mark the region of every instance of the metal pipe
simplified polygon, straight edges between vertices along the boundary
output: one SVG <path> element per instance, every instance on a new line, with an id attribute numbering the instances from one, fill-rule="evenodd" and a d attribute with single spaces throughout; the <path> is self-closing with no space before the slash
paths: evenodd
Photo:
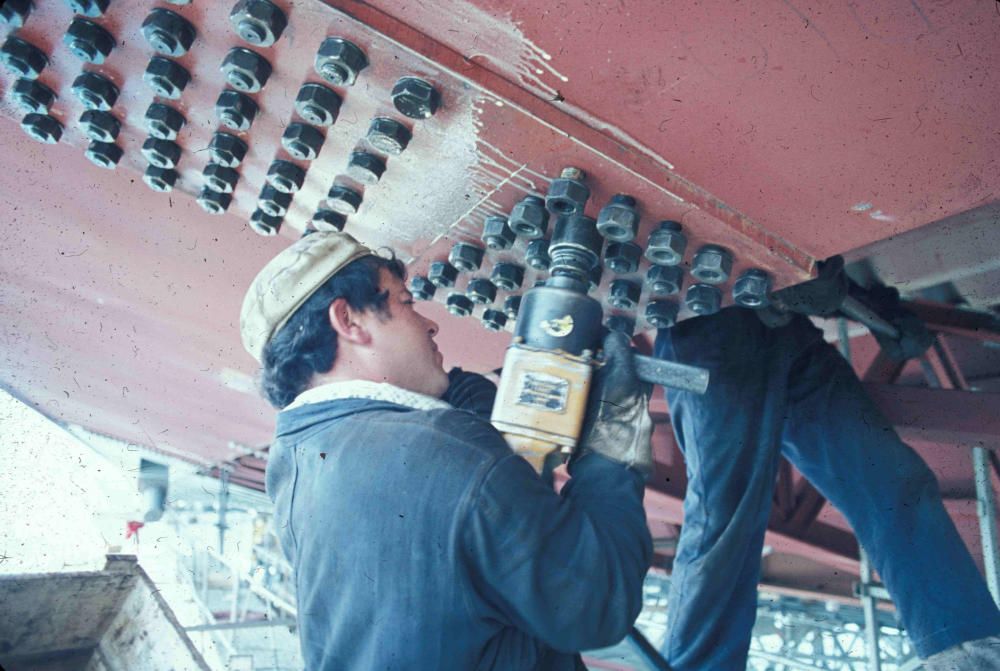
<path id="1" fill-rule="evenodd" d="M 861 547 L 860 552 L 860 580 L 862 584 L 862 601 L 865 626 L 865 644 L 867 656 L 867 667 L 869 671 L 881 671 L 881 662 L 879 650 L 879 628 L 877 616 L 875 598 L 868 591 L 872 581 L 872 571 L 867 553 Z"/>
<path id="2" fill-rule="evenodd" d="M 863 324 L 871 330 L 894 339 L 900 339 L 900 333 L 898 329 L 880 316 L 870 308 L 851 296 L 846 296 L 840 306 L 840 311 L 850 318 Z"/>
<path id="3" fill-rule="evenodd" d="M 990 477 L 989 456 L 986 448 L 974 446 L 972 453 L 977 501 L 977 508 L 986 578 L 988 587 L 996 603 L 1000 606 L 1000 541 L 997 528 L 996 498 Z"/>
<path id="4" fill-rule="evenodd" d="M 640 657 L 654 669 L 658 671 L 670 671 L 671 667 L 656 649 L 634 625 L 626 637 L 626 638 Z"/>
<path id="5" fill-rule="evenodd" d="M 295 626 L 296 622 L 296 618 L 279 618 L 275 619 L 268 619 L 245 621 L 222 622 L 218 623 L 195 625 L 183 628 L 188 632 L 199 631 L 205 631 L 228 630 L 253 628 L 274 627 L 278 626 L 291 627 Z"/>
<path id="6" fill-rule="evenodd" d="M 633 359 L 639 379 L 646 382 L 700 394 L 704 394 L 709 384 L 709 372 L 705 369 L 677 363 L 643 355 L 634 354 Z"/>

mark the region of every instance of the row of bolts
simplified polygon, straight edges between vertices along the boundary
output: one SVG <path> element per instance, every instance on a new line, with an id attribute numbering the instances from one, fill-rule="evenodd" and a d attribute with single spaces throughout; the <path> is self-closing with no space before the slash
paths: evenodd
<path id="1" fill-rule="evenodd" d="M 426 275 L 416 276 L 410 282 L 411 291 L 418 300 L 432 300 L 438 288 L 453 289 L 460 273 L 475 274 L 480 268 L 487 250 L 500 251 L 510 249 L 518 237 L 526 239 L 525 264 L 542 273 L 549 268 L 547 229 L 549 216 L 581 216 L 589 193 L 580 170 L 567 167 L 551 184 L 546 198 L 531 194 L 514 206 L 508 217 L 495 215 L 486 218 L 482 236 L 483 245 L 460 241 L 452 247 L 447 261 L 431 262 Z M 651 263 L 643 280 L 651 296 L 643 316 L 652 328 L 666 328 L 676 323 L 679 305 L 666 297 L 681 294 L 684 272 L 682 264 L 687 248 L 687 238 L 679 221 L 663 221 L 650 233 L 645 250 L 633 241 L 639 230 L 639 216 L 635 199 L 627 194 L 617 194 L 604 206 L 593 224 L 608 242 L 603 255 L 605 267 L 617 275 L 628 275 L 637 272 L 643 256 Z M 692 257 L 690 274 L 698 282 L 686 289 L 685 304 L 691 312 L 703 316 L 721 309 L 722 293 L 719 286 L 729 279 L 733 265 L 732 252 L 718 245 L 708 244 L 699 248 Z M 520 289 L 524 279 L 524 268 L 514 263 L 494 263 L 490 277 L 471 277 L 464 292 L 451 292 L 446 300 L 447 310 L 457 316 L 469 316 L 477 304 L 487 306 L 495 303 L 497 291 L 512 292 Z M 766 307 L 771 286 L 770 274 L 760 268 L 748 268 L 733 282 L 732 293 L 734 304 L 756 309 Z M 630 279 L 616 278 L 609 285 L 608 302 L 613 308 L 625 311 L 634 310 L 639 302 L 643 286 Z M 517 317 L 522 296 L 510 293 L 499 308 L 487 307 L 482 314 L 482 325 L 497 332 Z M 628 315 L 612 314 L 605 325 L 610 329 L 623 331 L 631 336 L 635 329 L 635 319 Z M 596 291 L 600 284 L 603 268 L 597 264 L 590 275 L 590 292 Z"/>
<path id="2" fill-rule="evenodd" d="M 21 124 L 27 133 L 40 142 L 57 143 L 62 136 L 62 124 L 48 113 L 57 95 L 37 79 L 48 63 L 48 57 L 37 47 L 13 35 L 0 48 L 0 62 L 20 77 L 13 89 L 14 100 L 28 112 Z M 159 97 L 177 100 L 191 79 L 189 71 L 172 59 L 188 52 L 197 34 L 193 25 L 174 11 L 156 7 L 144 20 L 141 31 L 156 52 L 142 76 Z M 111 112 L 120 89 L 107 77 L 87 70 L 74 80 L 72 90 L 87 109 L 80 119 L 81 126 L 92 141 L 85 155 L 100 167 L 115 168 L 124 152 L 115 142 L 122 125 Z M 251 49 L 233 47 L 220 66 L 232 88 L 223 90 L 216 103 L 216 113 L 223 125 L 239 133 L 249 130 L 259 107 L 247 94 L 259 92 L 271 74 L 271 63 Z M 179 176 L 175 169 L 182 153 L 175 139 L 187 121 L 179 109 L 155 100 L 144 115 L 149 136 L 141 149 L 149 164 L 143 178 L 150 188 L 163 192 L 172 190 Z M 301 87 L 294 104 L 297 114 L 311 123 L 291 122 L 282 134 L 282 146 L 293 158 L 309 162 L 317 156 L 325 138 L 318 126 L 333 125 L 341 105 L 341 96 L 323 84 L 310 81 Z M 240 174 L 235 170 L 249 151 L 245 141 L 233 134 L 217 130 L 208 147 L 211 161 L 203 171 L 205 182 L 197 200 L 208 213 L 221 214 L 229 207 Z M 304 182 L 306 169 L 280 157 L 272 162 L 249 225 L 261 235 L 276 235 L 293 197 Z M 70 50 L 87 63 L 101 65 L 115 47 L 115 38 L 103 27 L 90 19 L 105 14 L 111 0 L 66 0 L 77 15 L 63 38 Z M 288 23 L 283 11 L 268 0 L 239 0 L 229 15 L 234 28 L 243 39 L 258 47 L 272 46 Z M 316 56 L 315 70 L 326 80 L 336 85 L 351 86 L 369 62 L 360 47 L 338 36 L 325 38 Z M 440 95 L 432 85 L 418 77 L 402 77 L 392 89 L 392 102 L 400 113 L 415 120 L 432 116 L 440 104 Z M 318 230 L 343 229 L 347 215 L 355 213 L 363 200 L 362 190 L 337 180 L 328 192 L 328 202 L 314 214 L 311 225 Z M 365 137 L 370 146 L 387 155 L 398 155 L 406 148 L 412 136 L 405 124 L 388 117 L 374 118 Z M 362 149 L 351 153 L 345 175 L 363 186 L 377 184 L 386 167 L 384 157 Z M 30 0 L 6 0 L 0 11 L 0 21 L 19 28 L 26 21 L 31 9 Z"/>

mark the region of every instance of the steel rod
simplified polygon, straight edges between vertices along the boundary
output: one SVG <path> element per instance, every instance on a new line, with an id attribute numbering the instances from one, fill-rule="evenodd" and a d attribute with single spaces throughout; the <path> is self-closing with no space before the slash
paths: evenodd
<path id="1" fill-rule="evenodd" d="M 870 330 L 897 340 L 901 336 L 898 329 L 890 323 L 881 317 L 870 308 L 851 296 L 847 296 L 843 301 L 840 307 L 841 312 L 850 318 L 863 324 Z"/>
<path id="2" fill-rule="evenodd" d="M 989 456 L 986 448 L 974 447 L 972 451 L 975 484 L 977 499 L 977 510 L 979 518 L 981 541 L 987 585 L 996 603 L 1000 606 L 1000 542 L 998 538 L 996 504 L 996 497 L 990 477 Z"/>

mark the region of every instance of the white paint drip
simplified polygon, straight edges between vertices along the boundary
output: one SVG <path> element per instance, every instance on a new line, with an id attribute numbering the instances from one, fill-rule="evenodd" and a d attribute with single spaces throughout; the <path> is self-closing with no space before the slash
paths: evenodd
<path id="1" fill-rule="evenodd" d="M 863 212 L 869 210 L 873 207 L 873 204 L 869 202 L 860 202 L 851 207 L 852 211 L 859 212 Z"/>

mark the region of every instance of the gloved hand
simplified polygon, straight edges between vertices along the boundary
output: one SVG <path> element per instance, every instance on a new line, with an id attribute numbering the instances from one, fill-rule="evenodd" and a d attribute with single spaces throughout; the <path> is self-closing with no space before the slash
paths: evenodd
<path id="1" fill-rule="evenodd" d="M 817 264 L 818 273 L 816 278 L 775 292 L 771 295 L 771 304 L 779 311 L 800 313 L 805 315 L 828 316 L 836 313 L 848 292 L 849 281 L 844 271 L 843 257 L 835 256 Z"/>
<path id="2" fill-rule="evenodd" d="M 588 406 L 579 443 L 570 460 L 569 467 L 571 474 L 574 462 L 589 452 L 598 453 L 609 459 L 625 464 L 648 478 L 653 468 L 651 439 L 652 423 L 648 408 L 652 386 L 641 382 L 637 376 L 627 335 L 620 332 L 608 332 L 603 341 L 604 362 L 595 373 L 588 400 Z"/>
<path id="3" fill-rule="evenodd" d="M 469 411 L 476 415 L 488 420 L 491 415 L 497 390 L 496 385 L 484 376 L 455 367 L 448 372 L 449 386 L 441 398 L 457 409 Z"/>

